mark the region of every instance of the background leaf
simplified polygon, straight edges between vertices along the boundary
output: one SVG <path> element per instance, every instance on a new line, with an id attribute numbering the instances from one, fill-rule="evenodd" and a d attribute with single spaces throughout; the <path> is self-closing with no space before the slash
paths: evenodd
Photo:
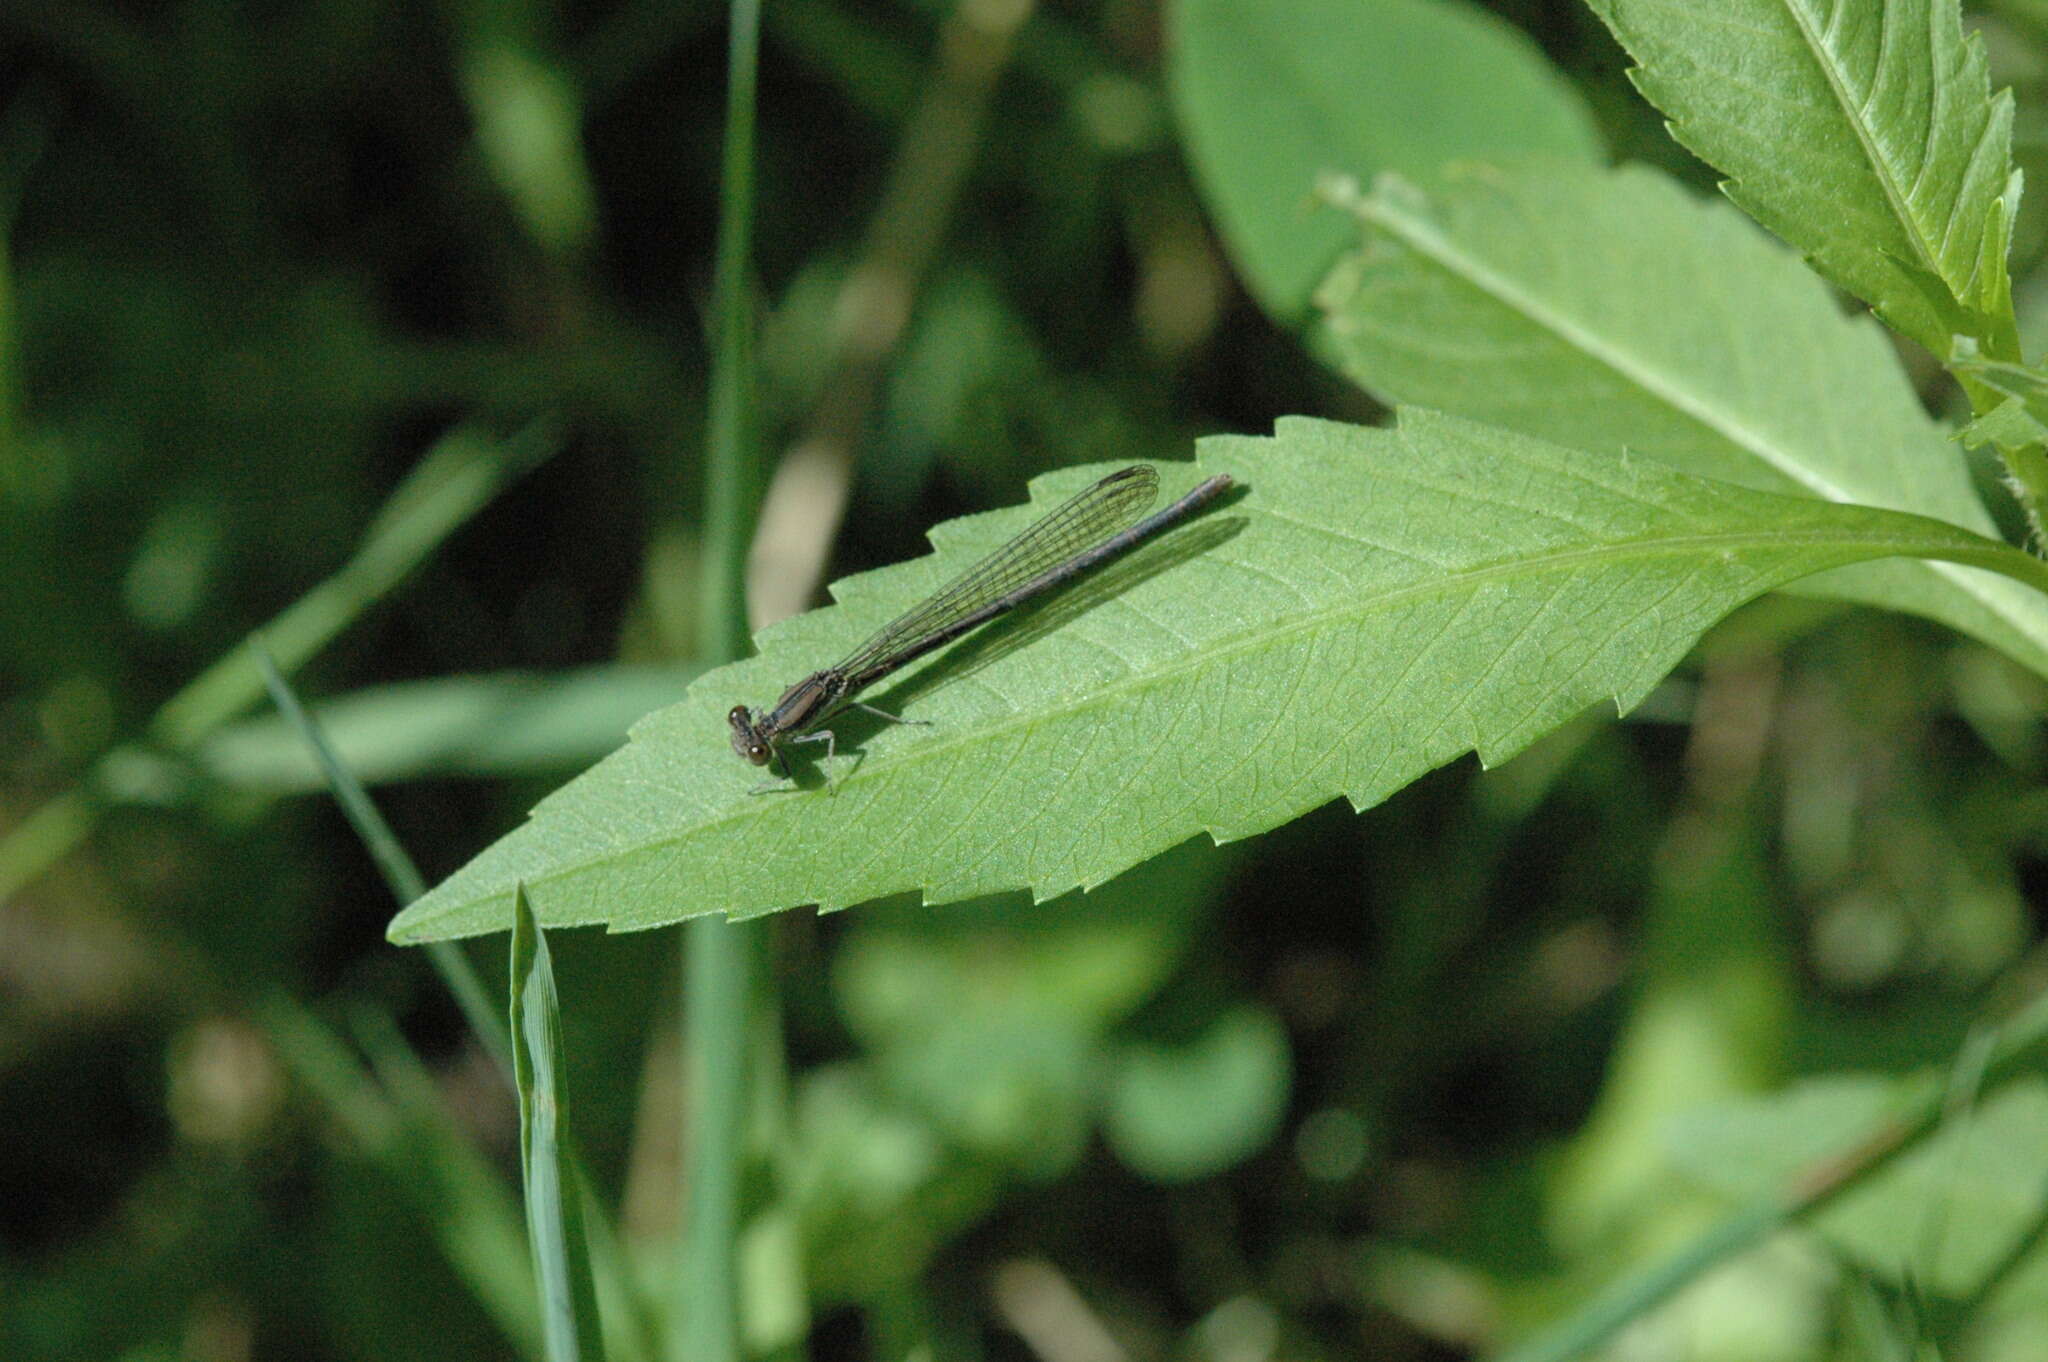
<path id="1" fill-rule="evenodd" d="M 1216 1174 L 1266 1145 L 1276 1131 L 1287 1100 L 1291 1057 L 1284 1027 L 1268 1012 L 1240 1009 L 1220 1016 L 1205 1033 L 1183 1046 L 1131 1046 L 1119 1057 L 1111 1084 L 1105 1132 L 1121 1159 L 1149 1177 L 1164 1181 L 1188 1181 Z"/>
<path id="2" fill-rule="evenodd" d="M 388 935 L 402 942 L 499 930 L 513 882 L 522 880 L 543 922 L 642 928 L 709 911 L 746 915 L 812 901 L 828 909 L 915 887 L 933 902 L 1025 886 L 1041 897 L 1097 883 L 1201 831 L 1223 841 L 1258 833 L 1342 794 L 1362 808 L 1468 749 L 1495 764 L 1603 697 L 1632 707 L 1712 623 L 1748 598 L 1810 572 L 1882 555 L 1943 553 L 2035 574 L 2035 560 L 1938 521 L 1770 495 L 1682 476 L 1652 462 L 1615 462 L 1432 413 L 1411 411 L 1394 431 L 1285 420 L 1271 439 L 1220 437 L 1203 442 L 1203 473 L 1227 469 L 1253 492 L 1139 551 L 1031 614 L 935 655 L 876 697 L 932 727 L 840 728 L 868 753 L 831 799 L 819 790 L 752 798 L 757 772 L 732 757 L 722 715 L 741 696 L 767 696 L 848 647 L 1028 521 L 1024 507 L 938 528 L 938 554 L 842 584 L 842 604 L 765 633 L 762 656 L 704 676 L 685 700 L 639 724 L 626 748 L 536 808 L 533 818 L 397 917 Z M 1044 480 L 1041 502 L 1079 488 L 1091 474 L 1078 469 Z M 1193 484 L 1197 469 L 1164 469 L 1163 497 Z"/>
<path id="3" fill-rule="evenodd" d="M 621 742 L 634 721 L 678 696 L 695 673 L 690 668 L 614 665 L 550 675 L 520 673 L 453 677 L 368 688 L 315 705 L 312 710 L 343 763 L 365 784 L 374 784 L 439 775 L 512 776 L 570 769 L 597 759 Z M 282 718 L 273 715 L 248 719 L 215 732 L 198 745 L 193 758 L 210 777 L 242 788 L 294 794 L 322 787 L 322 772 L 304 742 Z"/>
<path id="4" fill-rule="evenodd" d="M 1871 304 L 1887 321 L 1936 355 L 1946 355 L 1953 334 L 1973 335 L 2001 358 L 2017 358 L 2006 257 L 2021 187 L 2010 158 L 2012 99 L 1989 91 L 1981 40 L 1963 35 L 1957 0 L 1723 0 L 1711 5 L 1668 4 L 1657 0 L 1589 0 L 1639 65 L 1636 84 L 1669 117 L 1678 140 L 1730 178 L 1725 191 L 1745 210 L 1808 257 L 1829 279 Z"/>
<path id="5" fill-rule="evenodd" d="M 2048 1213 L 2048 1186 L 2039 1173 L 2048 1152 L 2048 1088 L 2031 1079 L 2001 1088 L 1981 1106 L 1956 1111 L 1934 1137 L 1818 1214 L 1813 1227 L 1866 1268 L 1894 1281 L 1910 1280 L 1937 1296 L 1958 1300 L 1991 1284 L 1991 1273 L 2013 1266 L 2013 1254 L 2027 1248 Z M 1842 1076 L 1809 1082 L 1774 1096 L 1692 1112 L 1673 1128 L 1672 1153 L 1690 1177 L 1734 1198 L 1754 1198 L 1843 1147 L 1899 1106 L 1900 1087 L 1879 1078 Z M 2048 1298 L 2048 1263 L 2034 1253 L 2024 1272 L 2004 1283 L 2002 1307 L 2039 1306 Z"/>
<path id="6" fill-rule="evenodd" d="M 1387 168 L 1422 177 L 1448 160 L 1465 157 L 1513 158 L 1534 153 L 1594 160 L 1601 148 L 1583 103 L 1522 35 L 1462 0 L 1297 0 L 1249 6 L 1233 0 L 1179 0 L 1172 13 L 1169 76 L 1188 148 L 1236 264 L 1267 313 L 1285 325 L 1306 321 L 1312 290 L 1348 239 L 1341 219 L 1315 208 L 1311 196 L 1320 175 L 1339 171 L 1367 177 Z"/>
<path id="7" fill-rule="evenodd" d="M 1700 201 L 1656 172 L 1555 165 L 1504 169 L 1472 167 L 1447 176 L 1427 194 L 1391 178 L 1352 203 L 1365 237 L 1320 292 L 1334 349 L 1346 371 L 1384 400 L 1435 407 L 1584 448 L 1640 452 L 1689 472 L 1763 489 L 1908 510 L 1995 533 L 1955 445 L 1925 412 L 1880 329 L 1866 319 L 1846 318 L 1823 283 L 1724 205 Z M 1890 562 L 1846 569 L 1798 588 L 1932 616 L 1987 641 L 2037 672 L 2048 675 L 2048 601 L 2019 585 L 1946 563 Z"/>

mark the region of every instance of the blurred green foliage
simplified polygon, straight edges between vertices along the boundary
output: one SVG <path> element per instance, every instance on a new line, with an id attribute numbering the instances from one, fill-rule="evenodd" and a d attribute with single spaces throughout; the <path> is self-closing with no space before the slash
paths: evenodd
<path id="1" fill-rule="evenodd" d="M 718 5 L 11 3 L 0 21 L 0 839 L 74 847 L 0 905 L 0 1358 L 491 1358 L 539 1355 L 518 1188 L 518 1103 L 419 955 L 382 943 L 392 903 L 286 731 L 239 700 L 168 737 L 151 717 L 389 529 L 393 495 L 448 437 L 500 451 L 548 417 L 560 450 L 437 530 L 423 564 L 353 595 L 296 680 L 429 875 L 450 872 L 687 679 L 725 45 Z M 2032 957 L 2048 850 L 2042 680 L 1922 620 L 1774 598 L 1739 613 L 1625 725 L 1591 715 L 1491 773 L 1462 761 L 1362 816 L 1330 806 L 1248 845 L 1186 845 L 1085 896 L 783 915 L 773 923 L 744 1262 L 748 1333 L 761 1355 L 896 1358 L 1090 1355 L 1331 1358 L 1464 1356 L 1498 1346 L 1697 1231 L 1727 1204 L 1865 1131 L 1917 1067 L 1947 1066 Z M 940 516 L 1017 499 L 1026 476 L 1067 462 L 1185 455 L 1193 437 L 1304 413 L 1367 420 L 1375 405 L 1252 301 L 1287 312 L 1303 280 L 1267 275 L 1199 174 L 1205 135 L 1173 101 L 1171 15 L 1152 0 L 1020 5 L 980 117 L 953 126 L 960 181 L 916 209 L 935 246 L 852 419 L 858 460 L 833 574 L 910 557 Z M 1631 1341 L 1653 1357 L 1840 1358 L 1941 1332 L 1956 1356 L 2021 1357 L 2044 1333 L 2037 1199 L 2048 1160 L 2039 1092 L 2014 1087 L 1977 1117 L 1959 1080 L 1955 1127 L 1821 1222 L 1711 1276 Z M 903 224 L 878 217 L 963 25 L 1005 7 L 918 0 L 767 0 L 756 181 L 764 436 L 780 451 L 844 396 L 848 283 Z M 662 1283 L 677 1234 L 674 944 L 669 934 L 550 936 L 576 1138 L 634 1272 Z M 1669 143 L 1597 19 L 1565 0 L 1459 5 L 1449 25 L 1552 105 L 1524 131 L 1650 157 L 1702 186 L 1713 176 Z M 2019 91 L 2021 157 L 2039 159 L 2048 29 L 2032 0 L 2003 0 L 1989 30 L 1993 79 Z M 1389 118 L 1460 75 L 1456 52 L 1381 86 Z M 2016 229 L 2022 314 L 2043 289 L 2039 195 Z M 488 980 L 505 978 L 503 936 L 465 947 Z"/>

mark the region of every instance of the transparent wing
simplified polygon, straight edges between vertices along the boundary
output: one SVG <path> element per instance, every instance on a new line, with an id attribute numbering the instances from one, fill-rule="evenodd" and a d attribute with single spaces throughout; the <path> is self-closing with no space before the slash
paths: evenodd
<path id="1" fill-rule="evenodd" d="M 929 598 L 881 628 L 834 670 L 852 678 L 888 668 L 896 657 L 917 651 L 921 641 L 957 628 L 959 624 L 1023 592 L 1084 551 L 1134 524 L 1152 504 L 1157 494 L 1158 474 L 1150 465 L 1136 465 L 1111 474 L 1063 503 Z"/>

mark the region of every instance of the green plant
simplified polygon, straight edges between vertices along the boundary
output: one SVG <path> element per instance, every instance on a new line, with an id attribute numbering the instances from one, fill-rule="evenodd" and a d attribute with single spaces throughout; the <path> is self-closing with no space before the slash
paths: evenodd
<path id="1" fill-rule="evenodd" d="M 2042 216 L 2020 190 L 2039 153 L 2048 11 L 2000 0 L 1972 31 L 1953 0 L 1176 2 L 1153 70 L 1144 7 L 765 5 L 451 8 L 432 43 L 365 4 L 247 29 L 200 5 L 157 24 L 50 3 L 0 17 L 39 79 L 0 107 L 8 275 L 0 281 L 0 655 L 18 698 L 0 706 L 0 912 L 119 928 L 84 971 L 21 931 L 0 970 L 69 1000 L 0 1007 L 0 1104 L 18 1153 L 0 1191 L 0 1353 L 13 1356 L 876 1357 L 1076 1354 L 1352 1357 L 1444 1350 L 1533 1362 L 1600 1351 L 1755 1359 L 2024 1355 L 2047 1326 L 2048 1114 L 2036 1076 L 2048 1010 L 2027 985 L 2048 761 L 2048 568 L 2043 568 Z M 727 744 L 725 711 L 770 700 L 1102 469 L 1146 458 L 1172 494 L 1225 470 L 1242 491 L 1099 573 L 922 661 L 867 698 L 928 724 L 840 723 L 840 754 L 773 796 Z M 400 908 L 384 950 L 338 824 L 284 798 L 329 783 Z M 836 603 L 747 635 L 740 598 L 750 538 L 763 602 L 808 600 L 841 541 Z M 376 513 L 385 483 L 451 412 L 474 413 Z M 115 1168 L 103 1208 L 77 1192 L 77 1168 Z M 467 430 L 548 420 L 500 446 Z M 509 1027 L 490 998 L 509 946 Z M 282 716 L 243 718 L 263 679 Z"/>

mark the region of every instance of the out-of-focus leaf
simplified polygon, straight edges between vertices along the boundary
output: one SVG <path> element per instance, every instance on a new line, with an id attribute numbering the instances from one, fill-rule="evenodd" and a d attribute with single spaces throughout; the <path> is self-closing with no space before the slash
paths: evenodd
<path id="1" fill-rule="evenodd" d="M 2048 1084 L 2022 1079 L 2000 1089 L 1979 1106 L 1952 1114 L 1939 1132 L 1820 1211 L 1811 1224 L 1841 1250 L 1881 1277 L 1898 1282 L 1909 1277 L 1941 1296 L 1964 1299 L 1983 1287 L 1994 1270 L 2004 1273 L 2000 1309 L 2048 1308 L 2048 1258 L 2037 1231 L 2048 1210 Z M 1768 1099 L 1723 1106 L 1689 1115 L 1674 1126 L 1673 1155 L 1691 1177 L 1733 1198 L 1748 1200 L 1767 1195 L 1807 1167 L 1847 1147 L 1902 1108 L 1900 1087 L 1880 1079 L 1839 1076 L 1810 1082 Z"/>
<path id="2" fill-rule="evenodd" d="M 1217 1174 L 1265 1146 L 1278 1128 L 1289 1090 L 1290 1054 L 1285 1032 L 1277 1019 L 1262 1010 L 1239 1009 L 1224 1015 L 1190 1045 L 1174 1048 L 1130 1046 L 1118 1059 L 1108 1095 L 1105 1130 L 1120 1159 L 1137 1171 L 1158 1181 L 1187 1181 Z"/>
<path id="3" fill-rule="evenodd" d="M 1045 906 L 996 901 L 956 908 L 937 923 L 920 910 L 914 923 L 885 908 L 858 923 L 838 954 L 833 978 L 843 1014 L 894 1092 L 958 1143 L 1045 1177 L 1064 1167 L 1082 1148 L 1091 1117 L 1093 1068 L 1102 1033 L 1151 994 L 1177 959 L 1193 905 L 1212 891 L 1219 857 L 1189 845 L 1152 860 L 1093 895 L 1070 895 Z"/>
<path id="4" fill-rule="evenodd" d="M 511 4 L 451 5 L 456 24 L 461 86 L 471 112 L 480 156 L 533 239 L 548 250 L 572 251 L 588 245 L 596 228 L 595 195 L 584 155 L 581 98 L 573 80 L 550 58 L 536 38 L 530 18 L 542 9 Z"/>
<path id="5" fill-rule="evenodd" d="M 680 695 L 695 672 L 688 668 L 600 666 L 555 676 L 520 673 L 448 678 L 371 688 L 316 704 L 312 711 L 346 768 L 366 784 L 445 775 L 518 776 L 562 770 L 595 760 L 622 743 L 633 722 Z M 266 716 L 223 728 L 200 744 L 194 759 L 210 775 L 231 785 L 277 793 L 297 793 L 319 788 L 323 777 L 305 744 L 280 717 Z"/>
<path id="6" fill-rule="evenodd" d="M 1007 1178 L 1001 1159 L 965 1156 L 911 1106 L 878 1090 L 865 1066 L 841 1064 L 810 1070 L 800 1080 L 793 1100 L 783 1184 L 803 1224 L 809 1285 L 821 1301 L 871 1300 L 914 1281 L 949 1237 L 990 1210 Z"/>
<path id="7" fill-rule="evenodd" d="M 1338 171 L 1366 178 L 1388 169 L 1423 178 L 1451 159 L 1546 155 L 1593 160 L 1601 151 L 1589 117 L 1572 86 L 1550 67 L 1525 35 L 1463 0 L 1290 0 L 1250 5 L 1237 0 L 1178 0 L 1172 11 L 1169 75 L 1191 158 L 1237 265 L 1268 314 L 1288 326 L 1305 322 L 1312 290 L 1348 240 L 1340 218 L 1313 209 L 1312 194 L 1320 176 Z"/>

